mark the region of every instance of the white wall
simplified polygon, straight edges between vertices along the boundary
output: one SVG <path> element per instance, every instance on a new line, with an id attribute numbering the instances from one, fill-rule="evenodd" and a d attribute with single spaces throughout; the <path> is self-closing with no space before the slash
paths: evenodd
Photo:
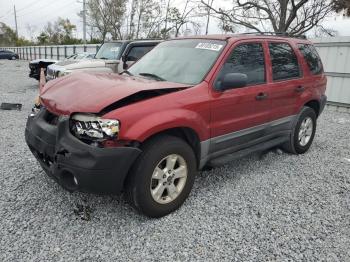
<path id="1" fill-rule="evenodd" d="M 326 93 L 328 97 L 328 101 L 337 103 L 350 104 L 350 37 L 334 37 L 330 38 L 326 38 L 312 39 L 321 57 L 328 80 L 327 89 Z"/>

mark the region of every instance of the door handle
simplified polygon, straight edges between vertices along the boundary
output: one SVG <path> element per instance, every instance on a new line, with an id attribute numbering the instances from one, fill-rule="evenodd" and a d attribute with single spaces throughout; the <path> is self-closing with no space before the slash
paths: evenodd
<path id="1" fill-rule="evenodd" d="M 299 93 L 303 92 L 305 89 L 305 87 L 303 86 L 300 86 L 296 87 L 295 91 Z"/>
<path id="2" fill-rule="evenodd" d="M 258 100 L 258 101 L 266 99 L 268 96 L 266 93 L 260 92 L 262 93 L 260 93 L 256 96 L 256 100 Z"/>

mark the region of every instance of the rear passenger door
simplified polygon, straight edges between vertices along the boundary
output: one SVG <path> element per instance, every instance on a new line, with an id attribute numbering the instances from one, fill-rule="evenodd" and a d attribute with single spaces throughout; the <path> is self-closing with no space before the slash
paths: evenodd
<path id="1" fill-rule="evenodd" d="M 298 106 L 300 97 L 307 87 L 304 85 L 303 76 L 303 72 L 301 63 L 301 59 L 296 51 L 295 47 L 288 42 L 276 41 L 269 41 L 268 43 L 269 57 L 270 55 L 269 64 L 272 77 L 270 87 L 271 116 L 271 120 L 276 120 L 293 116 L 298 113 Z"/>

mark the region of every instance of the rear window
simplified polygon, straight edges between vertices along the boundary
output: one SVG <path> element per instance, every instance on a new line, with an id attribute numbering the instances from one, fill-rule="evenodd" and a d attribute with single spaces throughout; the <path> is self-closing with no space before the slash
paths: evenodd
<path id="1" fill-rule="evenodd" d="M 298 62 L 297 57 L 292 48 L 288 43 L 269 43 L 269 48 L 272 66 L 273 74 L 273 80 L 284 80 L 288 79 L 297 78 L 301 76 L 300 70 Z"/>
<path id="2" fill-rule="evenodd" d="M 309 44 L 299 44 L 298 47 L 302 54 L 305 60 L 306 61 L 311 72 L 311 73 L 315 75 L 320 74 L 323 72 L 323 68 L 321 60 L 314 46 Z"/>

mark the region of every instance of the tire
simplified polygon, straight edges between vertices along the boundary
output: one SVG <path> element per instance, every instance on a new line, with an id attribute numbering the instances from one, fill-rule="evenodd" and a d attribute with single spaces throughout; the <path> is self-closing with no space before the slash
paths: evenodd
<path id="1" fill-rule="evenodd" d="M 315 135 L 317 123 L 317 117 L 315 112 L 312 108 L 308 107 L 303 107 L 297 118 L 296 122 L 294 123 L 289 141 L 283 145 L 283 149 L 288 152 L 294 154 L 302 154 L 308 151 L 313 141 Z M 310 128 L 311 125 L 311 130 Z"/>
<path id="2" fill-rule="evenodd" d="M 12 59 L 10 60 L 16 60 L 16 57 L 14 56 L 10 58 Z"/>
<path id="3" fill-rule="evenodd" d="M 188 196 L 192 188 L 197 171 L 197 165 L 196 158 L 192 149 L 186 142 L 179 138 L 167 135 L 163 135 L 151 139 L 142 146 L 142 152 L 133 167 L 126 182 L 125 195 L 129 203 L 140 212 L 146 216 L 156 218 L 164 216 L 176 210 L 181 206 Z M 170 169 L 171 172 L 166 171 L 172 166 L 171 162 L 175 164 Z M 155 170 L 158 166 L 158 171 Z"/>

